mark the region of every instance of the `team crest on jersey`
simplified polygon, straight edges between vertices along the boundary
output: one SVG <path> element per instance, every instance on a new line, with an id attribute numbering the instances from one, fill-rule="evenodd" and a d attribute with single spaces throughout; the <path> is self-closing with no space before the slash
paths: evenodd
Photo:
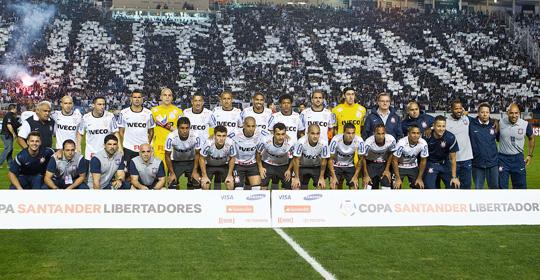
<path id="1" fill-rule="evenodd" d="M 463 122 L 464 125 L 468 125 L 468 119 L 464 119 Z"/>
<path id="2" fill-rule="evenodd" d="M 392 122 L 390 123 L 396 123 L 396 121 L 394 117 L 392 117 L 390 121 Z"/>
<path id="3" fill-rule="evenodd" d="M 152 174 L 157 174 L 158 168 L 154 168 L 156 167 L 152 168 Z"/>
<path id="4" fill-rule="evenodd" d="M 523 134 L 523 129 L 521 128 L 518 129 L 518 134 L 521 135 Z"/>
<path id="5" fill-rule="evenodd" d="M 115 158 L 115 163 L 116 165 L 120 165 L 121 161 L 121 158 L 117 158 L 116 160 Z"/>
<path id="6" fill-rule="evenodd" d="M 46 162 L 44 161 L 46 161 L 44 157 L 43 156 L 40 160 L 41 165 L 42 164 Z"/>
<path id="7" fill-rule="evenodd" d="M 356 117 L 359 118 L 362 116 L 362 112 L 361 111 L 357 111 L 356 113 Z"/>
<path id="8" fill-rule="evenodd" d="M 428 171 L 428 173 L 434 173 L 434 172 L 433 168 L 429 168 Z"/>
<path id="9" fill-rule="evenodd" d="M 445 148 L 446 146 L 446 142 L 444 141 L 442 141 L 440 145 L 442 147 L 440 148 Z"/>
<path id="10" fill-rule="evenodd" d="M 425 121 L 421 123 L 422 128 L 426 128 L 427 127 L 427 123 Z"/>
<path id="11" fill-rule="evenodd" d="M 174 119 L 176 115 L 177 111 L 178 110 L 175 110 L 169 114 L 169 118 Z"/>
<path id="12" fill-rule="evenodd" d="M 495 134 L 495 130 L 493 129 L 494 128 L 490 129 L 490 134 L 493 135 Z"/>
<path id="13" fill-rule="evenodd" d="M 502 172 L 503 171 L 503 167 L 501 166 L 499 166 L 499 172 Z"/>

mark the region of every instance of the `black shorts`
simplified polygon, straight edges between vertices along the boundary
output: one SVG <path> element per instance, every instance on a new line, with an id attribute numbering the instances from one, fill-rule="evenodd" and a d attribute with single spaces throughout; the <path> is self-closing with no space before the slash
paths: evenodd
<path id="1" fill-rule="evenodd" d="M 129 162 L 134 158 L 140 155 L 139 154 L 139 153 L 126 148 L 123 148 L 123 151 L 124 155 L 123 155 L 126 168 L 129 166 Z"/>
<path id="2" fill-rule="evenodd" d="M 223 165 L 225 166 L 208 166 L 206 167 L 206 171 L 207 175 L 211 182 L 213 181 L 214 183 L 214 188 L 215 190 L 219 190 L 221 189 L 221 185 L 225 180 L 227 176 L 229 166 L 227 165 Z"/>
<path id="3" fill-rule="evenodd" d="M 172 161 L 173 167 L 174 172 L 176 176 L 177 182 L 178 183 L 181 176 L 183 175 L 186 177 L 187 181 L 187 189 L 192 189 L 195 187 L 193 186 L 198 186 L 198 182 L 192 179 L 191 176 L 194 166 L 194 162 L 192 161 Z"/>
<path id="4" fill-rule="evenodd" d="M 236 187 L 245 187 L 245 183 L 248 178 L 254 176 L 260 176 L 259 170 L 258 169 L 257 164 L 253 164 L 249 165 L 235 165 L 234 170 L 234 175 L 239 178 L 239 181 L 236 183 Z"/>
<path id="5" fill-rule="evenodd" d="M 314 187 L 316 188 L 317 186 L 320 175 L 320 166 L 316 167 L 300 167 L 299 174 L 300 175 L 301 189 L 306 189 L 308 188 L 309 180 L 312 179 Z"/>
<path id="6" fill-rule="evenodd" d="M 400 178 L 402 180 L 406 177 L 407 177 L 411 188 L 417 188 L 415 184 L 415 182 L 417 179 L 419 171 L 419 168 L 417 167 L 413 168 L 399 168 Z"/>
<path id="7" fill-rule="evenodd" d="M 355 167 L 334 167 L 335 174 L 336 176 L 339 184 L 342 180 L 345 180 L 347 186 L 352 187 L 353 185 L 351 182 L 355 172 Z"/>
<path id="8" fill-rule="evenodd" d="M 263 162 L 263 166 L 266 170 L 266 176 L 262 181 L 261 185 L 265 187 L 269 185 L 271 179 L 273 185 L 277 185 L 280 181 L 283 189 L 291 189 L 291 179 L 288 180 L 290 181 L 285 181 L 285 172 L 287 171 L 289 164 L 285 165 L 277 166 L 271 165 L 265 162 Z"/>
<path id="9" fill-rule="evenodd" d="M 386 163 L 371 162 L 367 161 L 369 162 L 366 162 L 368 173 L 368 174 L 372 181 L 372 188 L 375 189 L 379 189 L 379 184 L 383 187 L 387 187 L 391 188 L 392 187 L 391 182 L 391 178 L 387 178 L 382 176 L 386 166 Z"/>

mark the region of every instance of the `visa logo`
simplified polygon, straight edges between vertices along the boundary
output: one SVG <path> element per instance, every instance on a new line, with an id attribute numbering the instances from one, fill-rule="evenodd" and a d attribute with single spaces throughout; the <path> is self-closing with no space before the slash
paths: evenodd
<path id="1" fill-rule="evenodd" d="M 282 200 L 291 200 L 291 196 L 289 195 L 279 195 L 279 199 Z"/>
<path id="2" fill-rule="evenodd" d="M 234 199 L 233 195 L 222 195 L 221 198 L 223 200 L 232 200 Z"/>

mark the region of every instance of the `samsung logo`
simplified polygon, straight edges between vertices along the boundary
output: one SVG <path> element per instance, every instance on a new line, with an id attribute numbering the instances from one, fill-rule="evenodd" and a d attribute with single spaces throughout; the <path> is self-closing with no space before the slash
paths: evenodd
<path id="1" fill-rule="evenodd" d="M 324 196 L 321 194 L 311 194 L 306 196 L 305 195 L 304 200 L 308 201 L 315 200 L 322 198 Z"/>
<path id="2" fill-rule="evenodd" d="M 266 194 L 254 194 L 249 196 L 245 199 L 250 200 L 258 200 L 262 199 L 266 197 Z"/>

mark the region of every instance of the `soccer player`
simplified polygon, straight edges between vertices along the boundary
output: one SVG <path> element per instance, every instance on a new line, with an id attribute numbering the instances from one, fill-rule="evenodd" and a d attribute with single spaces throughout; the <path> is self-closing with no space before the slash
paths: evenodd
<path id="1" fill-rule="evenodd" d="M 278 184 L 280 181 L 283 189 L 291 189 L 291 173 L 293 168 L 291 158 L 294 145 L 287 137 L 287 130 L 285 124 L 281 123 L 276 123 L 273 127 L 273 136 L 265 138 L 257 148 L 258 166 L 260 175 L 262 179 L 262 184 L 263 189 L 267 189 L 271 179 L 272 181 L 272 189 L 278 189 Z"/>
<path id="2" fill-rule="evenodd" d="M 38 131 L 32 131 L 26 136 L 27 147 L 18 153 L 11 165 L 8 173 L 8 177 L 11 183 L 10 189 L 16 189 L 20 190 L 25 189 L 38 189 L 47 188 L 42 184 L 43 180 L 43 176 L 46 171 L 47 163 L 55 151 L 48 147 L 43 147 L 41 144 L 41 138 Z"/>
<path id="3" fill-rule="evenodd" d="M 329 150 L 326 140 L 321 139 L 321 130 L 317 124 L 312 124 L 308 126 L 308 134 L 302 137 L 295 143 L 293 155 L 294 156 L 293 161 L 294 175 L 292 183 L 292 189 L 302 189 L 307 190 L 310 179 L 313 179 L 313 185 L 318 189 L 326 189 L 325 174 L 327 166 L 327 161 L 330 157 Z"/>
<path id="4" fill-rule="evenodd" d="M 88 162 L 81 154 L 76 152 L 76 145 L 75 141 L 71 139 L 68 139 L 63 142 L 61 153 L 61 157 L 57 158 L 56 156 L 51 157 L 47 165 L 47 170 L 44 178 L 44 182 L 49 189 L 88 189 L 89 187 L 86 183 L 88 167 Z"/>
<path id="5" fill-rule="evenodd" d="M 262 142 L 261 138 L 269 135 L 268 130 L 257 129 L 255 119 L 252 117 L 246 117 L 243 123 L 243 127 L 238 129 L 234 132 L 230 133 L 229 137 L 233 140 L 237 154 L 234 171 L 239 180 L 237 188 L 240 189 L 247 189 L 260 190 L 261 178 L 258 168 L 256 153 L 257 155 L 257 146 Z M 248 179 L 249 186 L 244 186 L 245 178 Z"/>
<path id="6" fill-rule="evenodd" d="M 18 132 L 18 143 L 23 149 L 28 147 L 26 139 L 30 132 L 35 131 L 40 132 L 41 146 L 46 147 L 52 147 L 52 141 L 54 130 L 55 122 L 50 118 L 50 114 L 52 106 L 50 102 L 46 101 L 42 101 L 36 105 L 36 113 L 35 115 L 24 120 L 22 120 L 22 124 Z"/>
<path id="7" fill-rule="evenodd" d="M 201 181 L 201 185 L 203 189 L 209 189 L 212 178 L 214 182 L 214 190 L 221 190 L 221 185 L 224 181 L 228 190 L 234 189 L 234 179 L 233 174 L 235 163 L 235 158 L 237 154 L 233 140 L 227 137 L 227 128 L 223 126 L 216 126 L 214 129 L 214 134 L 212 138 L 204 142 L 200 152 L 200 157 L 199 164 L 202 178 Z"/>
<path id="8" fill-rule="evenodd" d="M 414 125 L 419 127 L 422 135 L 426 138 L 431 135 L 431 128 L 433 124 L 434 117 L 423 112 L 420 109 L 418 102 L 414 101 L 410 101 L 407 105 L 407 116 L 403 119 L 402 124 L 402 131 L 403 135 L 408 135 L 408 130 L 409 126 Z"/>
<path id="9" fill-rule="evenodd" d="M 342 95 L 344 102 L 332 109 L 332 112 L 335 116 L 337 127 L 337 134 L 344 134 L 344 127 L 346 123 L 351 123 L 355 126 L 357 135 L 361 135 L 361 131 L 366 115 L 366 108 L 360 104 L 356 103 L 356 91 L 351 87 L 347 87 L 342 90 L 343 94 Z"/>
<path id="10" fill-rule="evenodd" d="M 447 189 L 460 187 L 460 182 L 457 176 L 456 165 L 456 153 L 459 149 L 459 145 L 454 135 L 450 132 L 446 130 L 446 118 L 443 116 L 437 116 L 434 120 L 432 135 L 425 141 L 428 143 L 429 155 L 426 166 L 427 172 L 424 177 L 425 189 L 435 189 L 437 176 L 440 176 Z"/>
<path id="11" fill-rule="evenodd" d="M 74 110 L 73 97 L 66 95 L 60 100 L 61 110 L 54 111 L 51 115 L 51 119 L 54 119 L 55 125 L 56 149 L 63 149 L 63 145 L 66 140 L 72 140 L 75 142 L 77 138 L 76 137 L 79 126 L 82 120 L 82 113 L 78 110 Z"/>
<path id="12" fill-rule="evenodd" d="M 311 107 L 303 110 L 300 116 L 301 121 L 299 129 L 302 136 L 306 128 L 313 124 L 319 125 L 320 133 L 320 139 L 328 146 L 329 133 L 335 125 L 335 117 L 332 112 L 324 107 L 324 102 L 325 96 L 324 92 L 320 90 L 317 90 L 312 93 L 311 100 Z"/>
<path id="13" fill-rule="evenodd" d="M 261 92 L 257 92 L 252 96 L 252 101 L 253 107 L 248 107 L 243 110 L 240 115 L 240 123 L 242 123 L 246 117 L 253 117 L 256 121 L 257 127 L 263 130 L 267 130 L 268 128 L 270 119 L 272 115 L 272 111 L 268 108 L 265 107 L 265 96 Z"/>
<path id="14" fill-rule="evenodd" d="M 191 98 L 192 107 L 184 110 L 183 113 L 185 117 L 189 118 L 191 125 L 191 131 L 199 135 L 204 138 L 208 137 L 209 135 L 210 117 L 211 119 L 212 112 L 204 107 L 204 96 L 200 93 L 195 93 Z"/>
<path id="15" fill-rule="evenodd" d="M 238 126 L 241 112 L 241 110 L 233 107 L 233 93 L 228 91 L 223 91 L 220 97 L 220 106 L 215 107 L 212 112 L 210 120 L 210 127 L 214 128 L 219 125 L 226 127 L 228 132 L 231 133 L 235 131 Z"/>
<path id="16" fill-rule="evenodd" d="M 489 189 L 499 189 L 499 184 L 498 180 L 499 175 L 498 168 L 498 153 L 496 140 L 497 126 L 498 125 L 494 120 L 490 118 L 490 112 L 491 108 L 489 104 L 485 103 L 480 103 L 478 110 L 478 117 L 472 120 L 469 126 L 469 132 L 471 145 L 473 154 L 472 167 L 472 175 L 474 184 L 476 189 L 483 189 L 486 179 Z"/>
<path id="17" fill-rule="evenodd" d="M 384 92 L 379 94 L 377 98 L 377 102 L 378 106 L 375 106 L 367 117 L 364 124 L 364 128 L 362 134 L 363 139 L 366 139 L 374 133 L 374 129 L 377 124 L 384 124 L 386 129 L 386 133 L 392 135 L 395 139 L 399 139 L 403 136 L 403 132 L 401 126 L 401 118 L 397 114 L 395 109 L 390 106 L 391 102 L 390 94 Z"/>
<path id="18" fill-rule="evenodd" d="M 386 129 L 384 124 L 380 123 L 374 126 L 374 134 L 365 140 L 365 154 L 363 168 L 363 185 L 365 189 L 390 189 L 391 185 L 392 176 L 390 171 L 390 167 L 392 162 L 392 151 L 396 144 L 395 138 L 391 135 L 386 133 Z"/>
<path id="19" fill-rule="evenodd" d="M 343 126 L 344 133 L 338 134 L 332 138 L 329 148 L 330 152 L 329 168 L 331 180 L 330 181 L 330 187 L 334 189 L 342 185 L 344 179 L 348 188 L 358 189 L 358 178 L 360 171 L 360 167 L 362 160 L 359 160 L 355 165 L 354 158 L 356 153 L 360 157 L 364 156 L 365 152 L 364 142 L 362 138 L 356 134 L 357 127 L 351 122 L 346 122 Z"/>
<path id="20" fill-rule="evenodd" d="M 143 144 L 151 143 L 153 137 L 155 124 L 151 111 L 142 106 L 144 100 L 142 92 L 139 90 L 134 90 L 131 94 L 131 103 L 130 107 L 123 109 L 120 113 L 118 119 L 119 134 L 123 146 L 124 158 L 127 164 L 135 157 L 139 155 L 140 146 Z"/>
<path id="21" fill-rule="evenodd" d="M 14 104 L 10 104 L 8 107 L 8 111 L 4 117 L 2 121 L 2 126 L 1 133 L 2 141 L 4 145 L 2 154 L 0 157 L 0 166 L 2 166 L 5 160 L 7 162 L 8 168 L 13 160 L 12 158 L 14 139 L 18 138 L 17 137 L 17 130 L 19 126 L 19 122 L 17 119 L 17 106 Z"/>
<path id="22" fill-rule="evenodd" d="M 460 182 L 460 188 L 465 189 L 470 189 L 472 181 L 472 165 L 473 153 L 469 133 L 469 126 L 473 118 L 463 115 L 464 111 L 461 100 L 454 100 L 451 104 L 451 116 L 447 118 L 446 125 L 446 129 L 455 136 L 460 150 L 456 151 L 457 176 Z"/>
<path id="23" fill-rule="evenodd" d="M 125 183 L 125 165 L 122 154 L 119 150 L 119 139 L 114 135 L 110 134 L 105 136 L 103 142 L 105 148 L 95 154 L 90 161 L 90 174 L 88 180 L 88 186 L 92 189 L 128 189 L 128 184 Z"/>
<path id="24" fill-rule="evenodd" d="M 277 123 L 282 123 L 286 126 L 287 132 L 287 136 L 289 137 L 289 141 L 293 144 L 297 141 L 300 124 L 300 115 L 292 110 L 293 96 L 287 94 L 280 96 L 279 101 L 280 107 L 280 111 L 273 114 L 269 121 L 269 130 L 273 132 L 273 126 Z"/>
<path id="25" fill-rule="evenodd" d="M 140 146 L 139 152 L 139 156 L 136 157 L 129 161 L 128 168 L 130 176 L 131 185 L 135 188 L 141 190 L 147 190 L 151 189 L 156 190 L 160 190 L 164 188 L 166 175 L 163 162 L 159 159 L 153 156 L 152 145 L 145 143 Z"/>
<path id="26" fill-rule="evenodd" d="M 100 96 L 93 99 L 93 106 L 92 110 L 84 115 L 78 129 L 76 139 L 77 137 L 77 152 L 81 152 L 81 147 L 82 137 L 85 136 L 86 144 L 84 154 L 86 159 L 89 160 L 97 153 L 103 150 L 105 137 L 110 134 L 114 134 L 118 139 L 118 130 L 115 119 L 113 114 L 105 110 L 106 102 L 105 98 Z M 90 189 L 93 186 L 89 185 Z"/>
<path id="27" fill-rule="evenodd" d="M 395 178 L 393 185 L 395 189 L 402 189 L 402 182 L 403 178 L 407 177 L 411 188 L 415 188 L 424 189 L 423 175 L 426 167 L 427 158 L 429 155 L 429 149 L 426 141 L 421 138 L 421 129 L 415 124 L 408 125 L 408 135 L 398 141 L 393 151 L 393 167 Z M 418 158 L 420 158 L 420 163 L 418 163 Z"/>
<path id="28" fill-rule="evenodd" d="M 510 177 L 514 189 L 527 189 L 526 174 L 526 167 L 531 163 L 535 146 L 535 139 L 533 133 L 531 124 L 520 118 L 520 110 L 517 104 L 513 103 L 508 107 L 507 116 L 502 118 L 500 122 L 499 141 L 499 180 L 500 188 L 504 189 L 508 189 L 508 181 Z M 528 154 L 526 158 L 523 156 L 525 140 L 525 135 L 528 139 Z"/>
<path id="29" fill-rule="evenodd" d="M 168 178 L 169 188 L 174 189 L 176 188 L 181 176 L 184 174 L 188 182 L 187 185 L 187 189 L 191 190 L 195 187 L 199 187 L 199 183 L 200 177 L 198 172 L 200 148 L 201 146 L 201 137 L 196 133 L 190 131 L 191 122 L 187 117 L 180 117 L 178 120 L 178 129 L 172 132 L 167 136 L 165 148 L 165 161 L 169 174 Z"/>
<path id="30" fill-rule="evenodd" d="M 177 128 L 177 120 L 182 114 L 182 110 L 172 104 L 174 97 L 173 92 L 168 88 L 163 88 L 160 93 L 160 98 L 161 102 L 159 106 L 153 107 L 151 110 L 155 125 L 154 130 L 154 137 L 152 141 L 152 144 L 155 156 L 163 161 L 165 160 L 165 142 L 169 134 Z"/>

